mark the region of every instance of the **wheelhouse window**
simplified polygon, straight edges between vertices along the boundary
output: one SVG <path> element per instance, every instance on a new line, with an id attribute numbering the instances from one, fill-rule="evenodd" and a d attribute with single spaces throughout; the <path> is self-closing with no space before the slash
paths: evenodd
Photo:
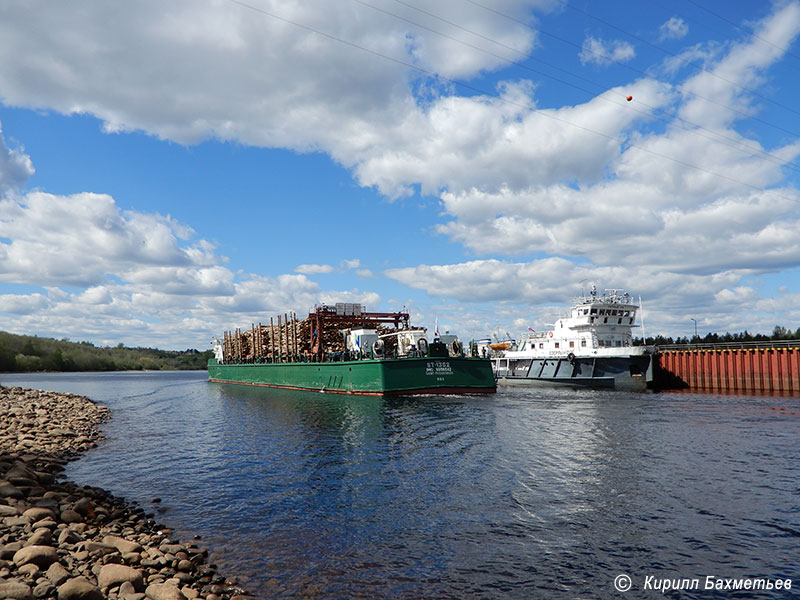
<path id="1" fill-rule="evenodd" d="M 574 349 L 575 345 L 574 341 L 570 341 L 569 343 L 569 347 Z"/>
<path id="2" fill-rule="evenodd" d="M 587 343 L 586 339 L 582 339 L 581 342 L 581 347 L 586 347 Z"/>
<path id="3" fill-rule="evenodd" d="M 559 349 L 558 348 L 560 347 L 560 343 L 559 342 L 555 342 L 555 348 Z"/>

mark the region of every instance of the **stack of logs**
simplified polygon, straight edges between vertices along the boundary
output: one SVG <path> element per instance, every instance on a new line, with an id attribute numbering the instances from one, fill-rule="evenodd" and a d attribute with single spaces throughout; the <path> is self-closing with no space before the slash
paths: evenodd
<path id="1" fill-rule="evenodd" d="M 288 313 L 275 319 L 270 318 L 270 325 L 252 324 L 250 330 L 237 329 L 233 332 L 225 332 L 223 340 L 224 354 L 228 360 L 239 361 L 246 359 L 265 358 L 275 362 L 282 362 L 301 355 L 308 355 L 311 351 L 310 319 L 298 320 L 295 313 Z"/>
<path id="2" fill-rule="evenodd" d="M 358 310 L 340 310 L 338 303 L 335 309 L 325 305 L 319 306 L 306 319 L 298 320 L 296 314 L 291 312 L 270 320 L 269 324 L 252 324 L 250 330 L 237 329 L 233 332 L 225 332 L 223 340 L 224 361 L 229 363 L 246 362 L 286 362 L 335 359 L 346 350 L 343 332 L 353 328 L 363 328 L 376 330 L 379 336 L 408 328 L 408 313 L 369 313 Z M 384 354 L 389 356 L 396 341 L 395 336 L 387 336 L 384 340 L 385 347 Z"/>

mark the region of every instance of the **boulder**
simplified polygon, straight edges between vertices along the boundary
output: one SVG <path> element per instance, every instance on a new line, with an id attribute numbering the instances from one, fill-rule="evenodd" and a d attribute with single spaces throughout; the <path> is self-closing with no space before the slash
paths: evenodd
<path id="1" fill-rule="evenodd" d="M 65 523 L 75 523 L 83 521 L 83 517 L 77 511 L 70 509 L 68 509 L 61 512 L 61 521 Z"/>
<path id="2" fill-rule="evenodd" d="M 0 582 L 0 597 L 17 600 L 32 600 L 33 598 L 31 588 L 27 584 L 14 580 Z"/>
<path id="3" fill-rule="evenodd" d="M 27 517 L 34 523 L 48 517 L 54 518 L 55 514 L 47 508 L 41 507 L 35 507 L 27 509 L 23 512 L 23 516 Z"/>
<path id="4" fill-rule="evenodd" d="M 73 510 L 74 510 L 81 515 L 86 516 L 88 515 L 91 509 L 91 502 L 88 497 L 84 497 L 79 500 L 73 505 Z"/>
<path id="5" fill-rule="evenodd" d="M 141 544 L 127 540 L 117 536 L 109 536 L 111 535 L 103 537 L 102 543 L 116 548 L 123 554 L 134 552 L 141 552 L 143 548 Z"/>
<path id="6" fill-rule="evenodd" d="M 82 576 L 72 578 L 67 581 L 58 587 L 58 600 L 104 600 L 104 596 L 98 587 L 92 584 L 87 578 Z"/>
<path id="7" fill-rule="evenodd" d="M 83 541 L 78 545 L 86 551 L 93 555 L 100 556 L 104 556 L 108 554 L 118 553 L 118 549 L 113 546 L 98 542 L 90 541 Z"/>
<path id="8" fill-rule="evenodd" d="M 51 581 L 53 585 L 57 587 L 64 583 L 69 578 L 69 574 L 63 566 L 59 562 L 54 562 L 48 569 L 45 575 Z"/>
<path id="9" fill-rule="evenodd" d="M 50 530 L 46 528 L 39 528 L 30 536 L 25 544 L 26 546 L 40 545 L 47 546 L 51 545 L 52 539 L 52 534 Z"/>
<path id="10" fill-rule="evenodd" d="M 47 568 L 54 562 L 58 561 L 58 555 L 56 549 L 50 546 L 36 545 L 24 547 L 14 554 L 13 561 L 18 567 L 31 563 L 43 569 Z"/>
<path id="11" fill-rule="evenodd" d="M 58 541 L 59 545 L 70 544 L 75 544 L 81 541 L 81 537 L 71 530 L 65 527 L 60 533 L 58 537 Z"/>
<path id="12" fill-rule="evenodd" d="M 8 517 L 15 516 L 19 515 L 19 511 L 17 508 L 3 504 L 0 504 L 0 517 Z"/>
<path id="13" fill-rule="evenodd" d="M 149 585 L 145 591 L 146 597 L 152 600 L 187 600 L 186 596 L 181 591 L 176 585 L 166 583 L 156 584 L 158 583 Z"/>
<path id="14" fill-rule="evenodd" d="M 7 527 L 24 527 L 31 524 L 30 519 L 21 515 L 16 517 L 7 517 L 3 519 L 3 524 Z"/>
<path id="15" fill-rule="evenodd" d="M 37 584 L 33 591 L 34 598 L 45 598 L 52 595 L 55 590 L 55 588 L 51 582 L 45 580 L 38 584 Z"/>
<path id="16" fill-rule="evenodd" d="M 100 570 L 98 577 L 98 583 L 101 588 L 108 588 L 120 585 L 125 582 L 131 583 L 136 591 L 142 591 L 144 582 L 142 573 L 138 570 L 124 565 L 114 564 L 106 564 Z"/>

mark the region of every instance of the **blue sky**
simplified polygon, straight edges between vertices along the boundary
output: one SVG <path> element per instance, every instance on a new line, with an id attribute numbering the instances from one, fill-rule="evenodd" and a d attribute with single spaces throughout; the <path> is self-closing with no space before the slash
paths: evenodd
<path id="1" fill-rule="evenodd" d="M 587 287 L 625 289 L 645 301 L 647 334 L 684 335 L 699 331 L 771 331 L 774 326 L 800 327 L 798 154 L 800 150 L 800 108 L 796 107 L 800 66 L 800 3 L 734 3 L 710 1 L 443 0 L 433 5 L 415 0 L 181 1 L 166 4 L 145 0 L 120 6 L 97 2 L 6 2 L 0 15 L 0 330 L 98 343 L 207 348 L 211 336 L 292 310 L 303 316 L 318 302 L 361 302 L 371 310 L 410 310 L 415 324 L 453 329 L 464 338 L 547 327 Z"/>

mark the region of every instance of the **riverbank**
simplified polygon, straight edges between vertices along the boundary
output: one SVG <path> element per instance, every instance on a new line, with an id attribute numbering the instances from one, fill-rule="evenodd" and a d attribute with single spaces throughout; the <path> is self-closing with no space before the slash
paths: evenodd
<path id="1" fill-rule="evenodd" d="M 60 477 L 66 463 L 98 444 L 103 438 L 97 426 L 110 417 L 110 411 L 82 396 L 12 387 L 0 388 L 0 598 L 78 600 L 194 600 L 253 600 L 249 594 L 217 573 L 214 566 L 207 563 L 208 552 L 195 542 L 185 543 L 171 538 L 169 529 L 139 507 L 98 488 L 81 486 Z"/>

